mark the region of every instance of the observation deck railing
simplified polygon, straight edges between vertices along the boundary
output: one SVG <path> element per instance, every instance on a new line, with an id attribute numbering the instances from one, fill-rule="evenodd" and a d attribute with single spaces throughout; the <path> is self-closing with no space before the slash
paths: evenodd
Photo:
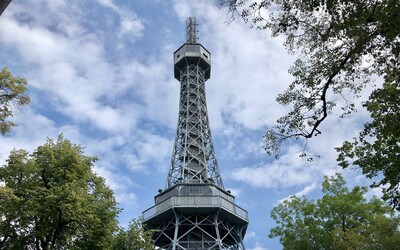
<path id="1" fill-rule="evenodd" d="M 173 196 L 163 201 L 144 211 L 142 215 L 144 221 L 146 221 L 157 215 L 162 213 L 170 209 L 175 208 L 221 208 L 225 210 L 247 222 L 248 220 L 248 216 L 247 211 L 238 206 L 230 201 L 220 196 L 216 195 L 210 195 L 192 196 Z"/>

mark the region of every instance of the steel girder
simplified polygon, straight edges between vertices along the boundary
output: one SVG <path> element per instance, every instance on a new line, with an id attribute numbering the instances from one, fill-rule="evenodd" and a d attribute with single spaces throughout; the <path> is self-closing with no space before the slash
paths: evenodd
<path id="1" fill-rule="evenodd" d="M 154 230 L 153 239 L 157 247 L 164 250 L 244 250 L 245 248 L 243 242 L 244 231 L 248 225 L 233 225 L 218 216 L 218 212 L 210 214 L 182 214 L 175 211 L 174 216 L 167 220 L 166 220 Z"/>

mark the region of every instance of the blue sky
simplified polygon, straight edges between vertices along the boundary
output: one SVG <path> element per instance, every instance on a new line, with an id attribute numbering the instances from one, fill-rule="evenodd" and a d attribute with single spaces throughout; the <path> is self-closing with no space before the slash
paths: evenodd
<path id="1" fill-rule="evenodd" d="M 227 9 L 220 9 L 213 5 L 214 0 L 135 0 L 131 1 L 113 0 L 14 0 L 0 18 L 0 67 L 8 66 L 13 74 L 27 78 L 32 102 L 30 106 L 17 112 L 13 120 L 20 125 L 0 140 L 0 165 L 4 164 L 12 148 L 32 150 L 44 143 L 46 137 L 56 138 L 60 133 L 73 142 L 84 146 L 86 155 L 97 155 L 100 159 L 94 168 L 114 191 L 120 207 L 124 209 L 120 217 L 121 225 L 127 225 L 130 219 L 139 217 L 141 212 L 154 204 L 153 196 L 164 187 L 171 156 L 177 121 L 180 83 L 173 78 L 173 53 L 185 40 L 185 20 L 190 16 L 196 17 L 199 24 L 199 41 L 212 53 L 212 67 L 211 78 L 206 84 L 208 110 L 215 149 L 224 184 L 236 197 L 236 202 L 249 212 L 250 222 L 245 241 L 246 248 L 251 250 L 280 249 L 279 240 L 267 238 L 269 230 L 274 224 L 269 215 L 272 208 L 280 201 L 294 194 L 318 197 L 322 177 L 342 170 L 337 167 L 335 149 L 345 139 L 355 137 L 362 121 L 368 117 L 362 109 L 356 116 L 345 119 L 330 118 L 323 126 L 323 134 L 309 144 L 309 149 L 321 156 L 310 163 L 298 156 L 304 144 L 289 144 L 282 150 L 280 159 L 266 156 L 262 148 L 262 136 L 265 129 L 273 124 L 289 108 L 280 106 L 275 101 L 277 94 L 285 90 L 292 79 L 287 72 L 296 57 L 288 55 L 282 44 L 283 38 L 271 38 L 268 32 L 252 30 L 240 20 L 227 24 L 229 16 Z M 364 183 L 364 178 L 356 171 L 342 172 L 352 185 Z"/>

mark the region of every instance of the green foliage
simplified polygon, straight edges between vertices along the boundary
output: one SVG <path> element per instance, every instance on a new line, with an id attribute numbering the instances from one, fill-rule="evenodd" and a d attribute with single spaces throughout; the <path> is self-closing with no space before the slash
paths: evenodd
<path id="1" fill-rule="evenodd" d="M 113 242 L 113 235 L 118 229 L 116 218 L 119 212 L 113 193 L 104 183 L 104 179 L 93 173 L 92 166 L 96 158 L 83 155 L 83 149 L 60 136 L 56 142 L 49 138 L 43 146 L 39 146 L 31 155 L 26 150 L 12 150 L 6 164 L 0 168 L 0 182 L 4 183 L 0 188 L 0 249 L 110 249 Z"/>
<path id="2" fill-rule="evenodd" d="M 112 249 L 117 250 L 155 250 L 153 243 L 151 239 L 152 231 L 146 231 L 142 226 L 141 221 L 133 219 L 129 224 L 128 229 L 125 231 L 122 227 L 119 231 L 115 238 L 114 244 Z"/>
<path id="3" fill-rule="evenodd" d="M 375 89 L 364 105 L 371 114 L 372 122 L 366 123 L 363 130 L 353 142 L 345 142 L 339 150 L 340 154 L 338 159 L 341 166 L 358 165 L 369 178 L 381 178 L 372 185 L 384 187 L 384 199 L 389 200 L 395 208 L 400 209 L 400 172 L 399 123 L 400 45 L 400 2 L 396 0 L 349 0 L 345 1 L 327 0 L 219 0 L 220 5 L 228 5 L 232 15 L 239 13 L 251 26 L 262 30 L 267 29 L 275 36 L 283 35 L 286 39 L 284 44 L 289 52 L 299 56 L 289 71 L 295 78 L 286 91 L 277 97 L 277 103 L 291 107 L 289 112 L 277 120 L 277 125 L 267 130 L 264 136 L 266 153 L 278 156 L 283 143 L 289 140 L 305 139 L 305 146 L 308 139 L 316 136 L 322 132 L 320 128 L 325 119 L 331 115 L 334 107 L 340 107 L 339 116 L 341 118 L 356 111 L 356 106 L 351 100 L 359 97 L 362 90 L 367 86 Z M 373 80 L 377 75 L 386 81 L 383 87 L 373 86 Z M 305 148 L 301 156 L 312 160 Z"/>
<path id="4" fill-rule="evenodd" d="M 346 141 L 341 147 L 337 148 L 339 153 L 338 160 L 340 165 L 345 169 L 351 165 L 360 166 L 363 172 L 367 177 L 378 179 L 372 186 L 374 187 L 383 186 L 383 199 L 387 200 L 400 211 L 400 172 L 399 168 L 400 164 L 400 105 L 400 81 L 392 83 L 388 81 L 384 84 L 382 88 L 373 91 L 369 100 L 364 105 L 371 114 L 373 122 L 369 122 L 364 125 L 364 130 L 351 142 Z"/>
<path id="5" fill-rule="evenodd" d="M 395 249 L 400 243 L 400 217 L 393 212 L 391 208 L 375 197 L 368 201 L 364 198 L 367 188 L 356 186 L 350 192 L 346 186 L 346 182 L 339 173 L 334 177 L 325 177 L 322 186 L 323 197 L 317 201 L 309 200 L 304 196 L 300 198 L 295 196 L 281 203 L 274 208 L 271 213 L 271 217 L 276 221 L 277 227 L 270 229 L 269 238 L 279 237 L 281 243 L 286 249 Z"/>
<path id="6" fill-rule="evenodd" d="M 357 97 L 366 84 L 372 82 L 370 77 L 374 74 L 385 76 L 400 67 L 397 59 L 400 54 L 400 3 L 396 0 L 385 0 L 381 1 L 369 0 L 338 1 L 324 0 L 316 1 L 312 0 L 266 0 L 253 3 L 241 13 L 245 20 L 251 20 L 252 25 L 260 29 L 270 29 L 273 36 L 284 35 L 286 38 L 285 45 L 289 52 L 300 54 L 293 67 L 289 71 L 295 78 L 286 91 L 278 96 L 277 101 L 283 105 L 292 105 L 292 109 L 289 113 L 278 120 L 278 125 L 266 132 L 266 146 L 267 153 L 275 154 L 284 140 L 291 138 L 310 138 L 320 133 L 319 128 L 320 124 L 331 112 L 333 107 L 340 104 L 343 112 L 342 117 L 355 110 L 354 104 L 343 97 L 345 93 L 351 93 L 353 97 Z M 239 4 L 243 4 L 250 1 L 230 1 Z M 338 98 L 343 99 L 342 103 L 336 102 Z"/>
<path id="7" fill-rule="evenodd" d="M 7 67 L 4 67 L 0 72 L 0 131 L 3 135 L 11 130 L 12 127 L 17 125 L 7 118 L 12 117 L 16 107 L 19 107 L 30 103 L 30 99 L 25 93 L 27 90 L 27 83 L 25 79 L 18 77 L 14 77 L 9 71 Z"/>

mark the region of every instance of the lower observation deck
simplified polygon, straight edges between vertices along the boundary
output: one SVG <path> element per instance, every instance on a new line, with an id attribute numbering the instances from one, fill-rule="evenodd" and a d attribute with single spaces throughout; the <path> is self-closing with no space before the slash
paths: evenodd
<path id="1" fill-rule="evenodd" d="M 208 214 L 218 212 L 219 217 L 223 218 L 233 224 L 238 224 L 240 225 L 248 223 L 248 216 L 247 211 L 238 206 L 234 202 L 234 197 L 225 191 L 211 184 L 199 184 L 195 185 L 187 184 L 178 184 L 155 197 L 156 201 L 156 205 L 144 211 L 142 215 L 144 223 L 148 226 L 161 224 L 166 218 L 172 217 L 175 211 L 184 214 Z M 190 190 L 190 194 L 186 193 Z"/>

